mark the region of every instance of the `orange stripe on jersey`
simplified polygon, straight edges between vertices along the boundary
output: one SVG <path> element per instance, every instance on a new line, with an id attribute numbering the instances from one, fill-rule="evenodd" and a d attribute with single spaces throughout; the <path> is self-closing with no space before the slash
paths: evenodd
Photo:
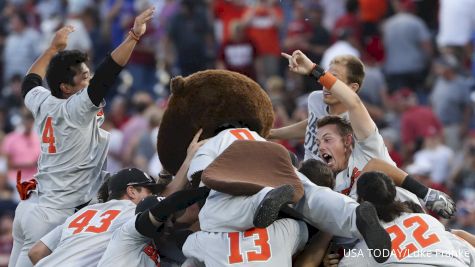
<path id="1" fill-rule="evenodd" d="M 249 130 L 245 129 L 233 129 L 229 131 L 232 135 L 233 135 L 239 140 L 255 140 L 255 139 L 252 135 Z"/>

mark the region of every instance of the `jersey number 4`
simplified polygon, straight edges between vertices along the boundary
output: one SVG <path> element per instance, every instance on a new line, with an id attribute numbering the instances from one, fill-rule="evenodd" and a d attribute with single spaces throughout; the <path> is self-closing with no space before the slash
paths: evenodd
<path id="1" fill-rule="evenodd" d="M 407 229 L 411 227 L 415 224 L 419 226 L 411 233 L 414 239 L 420 248 L 424 248 L 436 243 L 440 241 L 439 237 L 433 233 L 424 237 L 425 234 L 429 227 L 427 223 L 419 216 L 415 216 L 405 219 L 403 222 L 404 227 Z M 406 236 L 403 230 L 397 225 L 393 225 L 385 230 L 390 234 L 394 234 L 396 236 L 392 241 L 392 248 L 393 252 L 399 260 L 403 259 L 419 249 L 415 244 L 411 243 L 407 244 L 405 248 L 401 249 L 401 245 L 406 241 Z"/>
<path id="2" fill-rule="evenodd" d="M 268 261 L 271 257 L 271 251 L 270 246 L 268 242 L 269 238 L 268 232 L 266 228 L 253 228 L 243 233 L 243 238 L 248 238 L 250 237 L 254 239 L 254 245 L 260 249 L 260 252 L 254 251 L 249 251 L 246 253 L 247 257 L 247 262 L 260 261 Z M 229 264 L 243 263 L 244 261 L 240 246 L 240 232 L 232 232 L 228 233 L 229 247 L 229 253 L 228 260 Z M 257 238 L 255 237 L 257 234 Z"/>
<path id="3" fill-rule="evenodd" d="M 86 210 L 81 214 L 71 221 L 67 228 L 71 229 L 75 229 L 72 234 L 77 234 L 82 232 L 86 232 L 97 233 L 101 233 L 107 231 L 111 225 L 112 221 L 120 214 L 120 210 L 108 210 L 100 214 L 98 217 L 101 218 L 99 226 L 90 225 L 91 220 L 95 217 L 98 212 L 97 210 Z"/>
<path id="4" fill-rule="evenodd" d="M 52 125 L 52 117 L 47 117 L 44 129 L 43 130 L 42 137 L 42 141 L 43 143 L 47 143 L 49 144 L 48 149 L 48 153 L 56 153 L 55 139 L 54 135 L 54 131 Z"/>

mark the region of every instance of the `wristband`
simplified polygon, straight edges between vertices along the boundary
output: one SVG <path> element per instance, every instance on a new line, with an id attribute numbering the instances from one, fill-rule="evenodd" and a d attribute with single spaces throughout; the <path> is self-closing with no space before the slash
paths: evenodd
<path id="1" fill-rule="evenodd" d="M 315 63 L 310 73 L 309 72 L 309 76 L 316 78 L 317 80 L 321 79 L 319 78 L 325 74 L 325 70 L 318 65 L 316 64 Z"/>
<path id="2" fill-rule="evenodd" d="M 415 194 L 418 198 L 423 199 L 424 199 L 427 194 L 429 190 L 429 189 L 411 176 L 407 175 L 401 185 L 401 187 Z"/>
<path id="3" fill-rule="evenodd" d="M 133 31 L 133 30 L 132 28 L 129 32 L 129 36 L 133 39 L 138 42 L 140 39 L 140 37 L 136 35 Z"/>

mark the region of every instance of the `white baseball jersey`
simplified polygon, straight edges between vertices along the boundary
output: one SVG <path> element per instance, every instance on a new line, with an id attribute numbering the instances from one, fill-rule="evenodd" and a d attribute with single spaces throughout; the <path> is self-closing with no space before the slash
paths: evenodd
<path id="1" fill-rule="evenodd" d="M 36 176 L 38 183 L 39 205 L 59 209 L 72 208 L 85 203 L 95 197 L 105 175 L 103 171 L 107 154 L 109 133 L 99 128 L 104 119 L 101 109 L 105 105 L 105 101 L 98 107 L 91 102 L 86 89 L 80 91 L 66 99 L 60 99 L 52 96 L 50 90 L 38 85 L 26 94 L 25 105 L 33 113 L 36 128 L 41 139 L 41 153 L 38 163 L 38 172 Z"/>
<path id="2" fill-rule="evenodd" d="M 318 130 L 317 127 L 317 121 L 322 118 L 330 115 L 328 111 L 329 108 L 328 105 L 323 102 L 323 91 L 314 91 L 309 95 L 308 100 L 308 115 L 306 131 L 305 137 L 304 144 L 305 153 L 304 160 L 311 159 L 319 159 L 318 152 L 317 140 L 316 138 Z M 341 117 L 349 121 L 348 111 L 339 115 Z"/>
<path id="3" fill-rule="evenodd" d="M 367 247 L 364 241 L 360 241 L 352 251 L 345 252 L 345 256 L 338 266 L 358 267 L 367 266 L 399 266 L 403 265 L 420 266 L 467 267 L 475 265 L 475 249 L 465 241 L 446 231 L 444 226 L 438 220 L 427 214 L 412 213 L 410 214 L 404 214 L 390 223 L 382 223 L 386 230 L 390 235 L 392 242 L 392 251 L 388 260 L 384 263 L 378 265 L 371 256 Z"/>
<path id="4" fill-rule="evenodd" d="M 160 258 L 158 252 L 155 248 L 150 238 L 144 236 L 137 231 L 135 227 L 136 216 L 132 218 L 113 233 L 112 237 L 104 253 L 97 266 L 100 267 L 116 267 L 125 266 L 123 267 L 134 266 L 149 267 L 160 266 Z"/>
<path id="5" fill-rule="evenodd" d="M 234 129 L 229 129 L 221 131 L 219 134 L 211 138 L 202 146 L 198 149 L 191 162 L 189 168 L 187 177 L 191 182 L 191 176 L 195 173 L 203 170 L 209 165 L 228 147 L 236 140 L 246 140 L 267 141 L 257 133 L 246 128 L 236 128 Z"/>
<path id="6" fill-rule="evenodd" d="M 129 220 L 134 217 L 135 209 L 136 205 L 129 200 L 111 200 L 105 203 L 101 203 L 85 207 L 67 219 L 64 224 L 60 226 L 41 239 L 43 243 L 49 247 L 53 252 L 39 262 L 34 266 L 96 266 L 105 251 L 114 231 L 118 229 Z M 61 235 L 58 234 L 59 228 L 61 231 Z M 60 238 L 59 243 L 56 238 Z"/>
<path id="7" fill-rule="evenodd" d="M 188 237 L 183 247 L 183 252 L 186 257 L 195 259 L 204 263 L 207 267 L 230 266 L 292 266 L 292 255 L 302 249 L 307 241 L 308 237 L 307 227 L 303 222 L 290 219 L 281 219 L 266 228 L 253 228 L 244 232 L 231 232 L 227 233 L 209 232 L 200 231 L 193 234 Z"/>

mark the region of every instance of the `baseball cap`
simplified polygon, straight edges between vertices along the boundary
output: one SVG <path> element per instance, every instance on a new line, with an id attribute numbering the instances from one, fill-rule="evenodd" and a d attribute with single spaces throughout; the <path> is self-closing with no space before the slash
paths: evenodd
<path id="1" fill-rule="evenodd" d="M 138 186 L 145 187 L 149 188 L 152 192 L 159 192 L 164 189 L 164 184 L 157 184 L 155 180 L 150 176 L 144 172 L 136 168 L 127 168 L 121 170 L 110 177 L 108 184 L 109 194 L 116 192 L 120 192 L 125 190 L 129 186 Z"/>

